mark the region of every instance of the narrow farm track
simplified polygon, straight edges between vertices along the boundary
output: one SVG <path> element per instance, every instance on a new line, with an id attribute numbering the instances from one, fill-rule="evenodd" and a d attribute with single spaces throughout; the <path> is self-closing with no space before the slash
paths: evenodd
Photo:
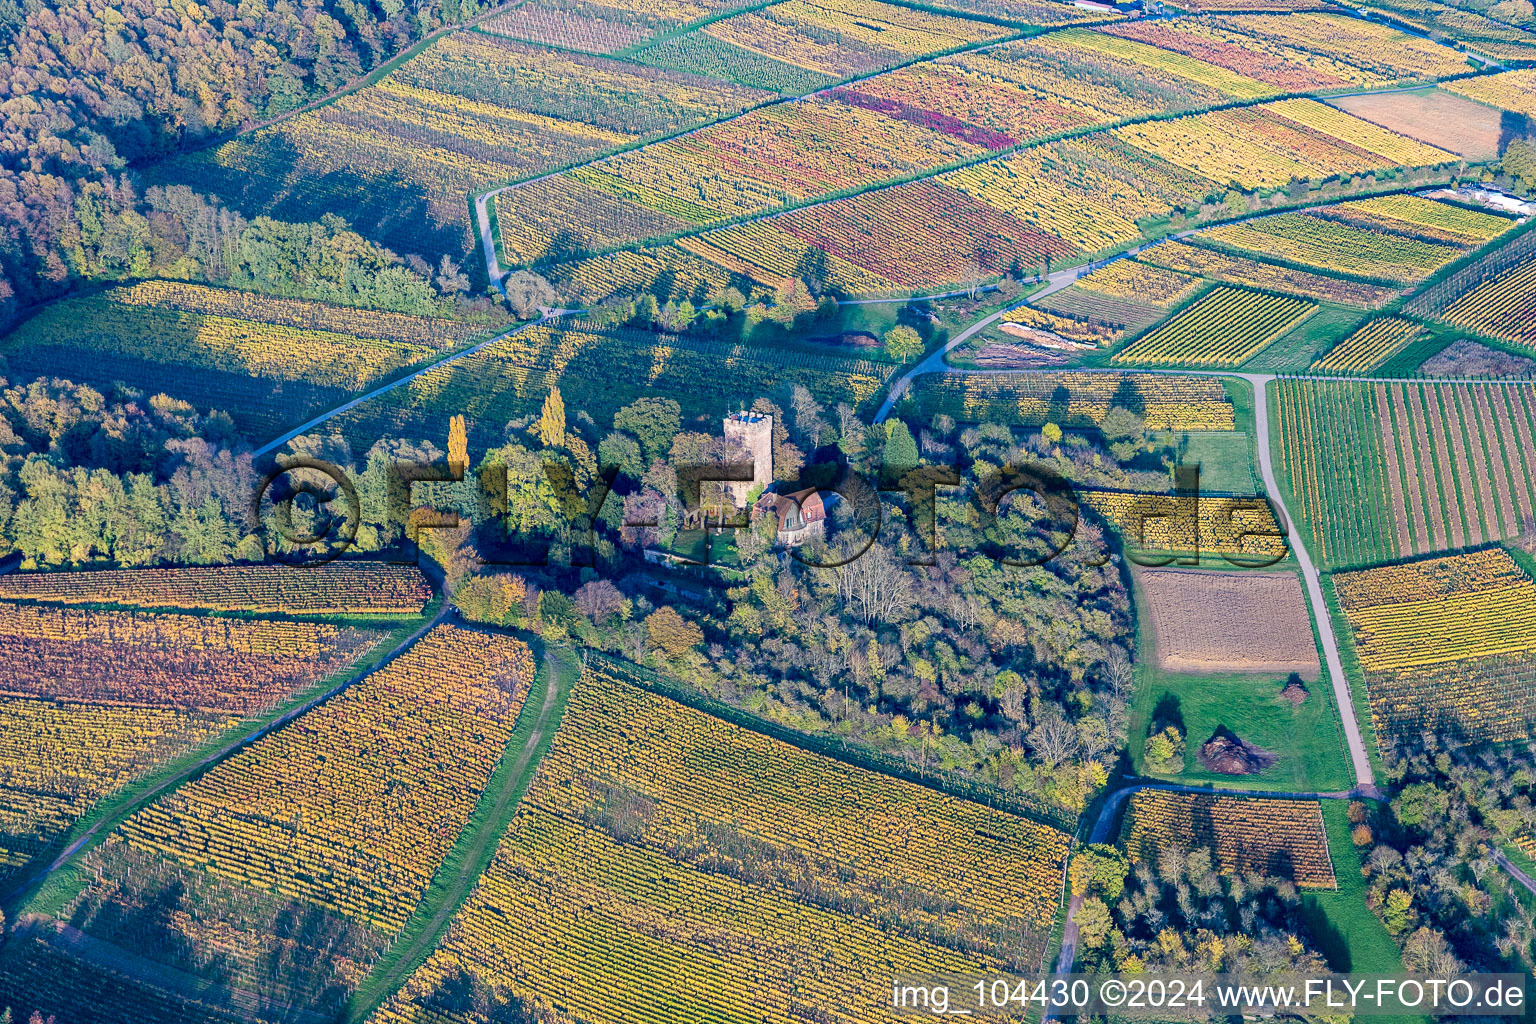
<path id="1" fill-rule="evenodd" d="M 1531 876 L 1511 862 L 1501 849 L 1494 848 L 1492 855 L 1493 859 L 1516 881 L 1532 893 L 1536 895 L 1536 882 Z"/>
<path id="2" fill-rule="evenodd" d="M 299 705 L 263 723 L 178 772 L 133 797 L 132 801 L 116 813 L 105 816 L 89 827 L 41 870 L 19 881 L 7 893 L 0 893 L 5 902 L 22 899 L 53 874 L 70 863 L 106 827 L 113 827 L 163 794 L 172 791 L 200 773 L 225 760 L 269 734 L 280 729 L 341 692 L 361 682 L 391 663 L 452 613 L 452 606 L 445 599 L 437 613 L 366 671 L 345 678 Z"/>
<path id="3" fill-rule="evenodd" d="M 461 838 L 462 855 L 455 858 L 462 867 L 456 877 L 447 880 L 432 916 L 405 943 L 389 952 L 385 969 L 359 989 L 377 995 L 354 1001 L 346 1020 L 363 1021 L 407 980 L 418 964 L 436 947 L 464 901 L 486 867 L 513 810 L 530 783 L 532 772 L 538 767 L 537 758 L 563 707 L 561 695 L 570 691 L 571 673 L 580 671 L 570 650 L 546 648 L 543 659 L 545 684 L 536 713 L 525 705 L 523 713 L 537 715 L 529 732 L 524 737 L 493 806 L 473 835 Z"/>
<path id="4" fill-rule="evenodd" d="M 1084 840 L 1088 843 L 1107 843 L 1113 838 L 1112 833 L 1124 801 L 1134 793 L 1146 790 L 1191 793 L 1204 793 L 1241 798 L 1346 800 L 1360 798 L 1380 798 L 1374 785 L 1365 785 L 1349 791 L 1321 792 L 1289 792 L 1248 790 L 1166 783 L 1135 782 L 1111 792 Z M 1056 974 L 1066 974 L 1071 972 L 1078 943 L 1078 927 L 1073 918 L 1081 905 L 1082 896 L 1071 897 L 1060 949 L 1054 969 Z M 1047 1020 L 1056 1019 L 1048 1014 Z M 1536 893 L 1536 884 L 1531 890 Z"/>
<path id="5" fill-rule="evenodd" d="M 295 438 L 322 425 L 337 415 L 407 384 L 436 369 L 480 352 L 527 329 L 569 314 L 571 310 L 555 309 L 547 312 L 538 320 L 525 323 L 465 349 L 450 353 L 403 376 L 353 398 L 305 422 L 253 451 L 252 458 L 260 458 L 273 452 Z"/>

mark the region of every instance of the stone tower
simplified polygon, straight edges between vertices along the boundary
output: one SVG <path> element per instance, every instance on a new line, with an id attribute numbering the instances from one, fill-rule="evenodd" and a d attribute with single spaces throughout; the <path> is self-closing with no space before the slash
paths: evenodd
<path id="1" fill-rule="evenodd" d="M 772 455 L 773 443 L 773 419 L 770 415 L 743 410 L 728 416 L 723 423 L 724 436 L 737 438 L 753 460 L 753 481 L 730 481 L 722 485 L 737 508 L 746 507 L 750 492 L 756 487 L 766 487 L 773 479 Z"/>

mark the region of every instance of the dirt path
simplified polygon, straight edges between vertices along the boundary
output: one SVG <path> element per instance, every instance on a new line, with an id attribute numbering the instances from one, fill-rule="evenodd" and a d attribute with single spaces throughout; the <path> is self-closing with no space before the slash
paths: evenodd
<path id="1" fill-rule="evenodd" d="M 527 735 L 497 797 L 495 805 L 461 858 L 464 869 L 448 886 L 431 918 L 407 944 L 390 950 L 388 966 L 358 989 L 370 993 L 354 1001 L 346 1020 L 362 1021 L 403 985 L 420 960 L 435 948 L 486 865 L 481 862 L 500 840 L 513 805 L 527 788 L 529 774 L 544 738 L 549 734 L 559 705 L 562 683 L 570 673 L 580 671 L 568 649 L 547 648 L 544 655 L 545 683 L 532 729 Z"/>
<path id="2" fill-rule="evenodd" d="M 224 760 L 291 722 L 346 689 L 361 682 L 391 663 L 452 612 L 446 599 L 437 613 L 366 671 L 346 678 L 299 705 L 268 721 L 137 795 L 119 812 L 106 815 L 87 829 L 42 870 L 17 883 L 5 895 L 7 902 L 12 898 L 20 899 L 73 859 L 106 825 L 114 827 L 128 816 L 145 806 L 163 793 L 173 790 L 198 773 Z"/>
<path id="3" fill-rule="evenodd" d="M 450 353 L 408 374 L 353 398 L 305 422 L 253 451 L 252 458 L 259 458 L 271 453 L 295 438 L 316 428 L 334 417 L 359 405 L 405 385 L 431 371 L 474 354 L 530 328 L 568 314 L 573 311 L 561 309 L 547 311 L 539 320 L 522 324 L 468 348 Z"/>
<path id="4" fill-rule="evenodd" d="M 1520 884 L 1536 895 L 1536 880 L 1511 862 L 1502 850 L 1495 849 L 1492 855 L 1494 860 Z"/>

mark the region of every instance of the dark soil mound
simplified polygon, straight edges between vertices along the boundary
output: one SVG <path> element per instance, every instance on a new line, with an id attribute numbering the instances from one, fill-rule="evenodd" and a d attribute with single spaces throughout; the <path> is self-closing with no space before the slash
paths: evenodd
<path id="1" fill-rule="evenodd" d="M 1248 775 L 1255 774 L 1273 765 L 1277 760 L 1276 755 L 1244 741 L 1224 728 L 1219 730 L 1199 749 L 1199 762 L 1210 772 L 1227 775 Z"/>
<path id="2" fill-rule="evenodd" d="M 1305 702 L 1309 695 L 1309 691 L 1301 680 L 1293 677 L 1287 684 L 1281 692 L 1280 699 L 1289 703 L 1293 706 L 1298 706 Z"/>

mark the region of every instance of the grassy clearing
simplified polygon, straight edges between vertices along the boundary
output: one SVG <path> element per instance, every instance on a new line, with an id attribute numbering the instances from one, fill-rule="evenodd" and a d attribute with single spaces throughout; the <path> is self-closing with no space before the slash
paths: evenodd
<path id="1" fill-rule="evenodd" d="M 1203 492 L 1219 492 L 1249 495 L 1263 492 L 1253 457 L 1251 439 L 1247 432 L 1239 431 L 1170 432 L 1157 430 L 1150 435 L 1159 445 L 1177 449 L 1179 463 L 1186 465 L 1198 464 L 1200 469 L 1200 487 Z"/>
<path id="2" fill-rule="evenodd" d="M 560 726 L 566 703 L 582 669 L 579 660 L 570 648 L 545 648 L 526 703 L 502 756 L 473 813 L 402 932 L 353 995 L 346 1020 L 363 1021 L 390 997 L 434 950 L 495 853 L 498 844 Z M 532 644 L 542 647 L 534 637 L 523 637 Z"/>
<path id="3" fill-rule="evenodd" d="M 1400 949 L 1365 902 L 1367 885 L 1359 870 L 1360 856 L 1351 839 L 1346 802 L 1339 800 L 1322 801 L 1323 816 L 1338 885 L 1337 891 L 1309 893 L 1303 896 L 1304 913 L 1316 944 L 1335 971 L 1384 974 L 1402 972 Z M 1381 1017 L 1376 1019 L 1404 1024 L 1421 1018 Z"/>
<path id="4" fill-rule="evenodd" d="M 1241 368 L 1246 372 L 1305 372 L 1318 357 L 1357 329 L 1371 315 L 1357 308 L 1324 303 L 1317 312 L 1254 356 Z"/>
<path id="5" fill-rule="evenodd" d="M 1348 789 L 1354 783 L 1345 752 L 1339 713 L 1326 680 L 1306 684 L 1311 695 L 1297 708 L 1278 697 L 1287 680 L 1280 674 L 1213 673 L 1201 675 L 1166 672 L 1155 667 L 1155 640 L 1149 627 L 1145 603 L 1139 585 L 1136 589 L 1139 663 L 1137 692 L 1131 708 L 1129 753 L 1136 773 L 1146 775 L 1143 745 L 1153 724 L 1176 724 L 1187 739 L 1183 773 L 1158 777 L 1177 782 L 1218 784 L 1228 788 L 1305 792 L 1330 792 Z M 1199 747 L 1224 727 L 1246 741 L 1278 755 L 1275 765 L 1248 777 L 1218 774 L 1205 769 L 1198 760 Z"/>

